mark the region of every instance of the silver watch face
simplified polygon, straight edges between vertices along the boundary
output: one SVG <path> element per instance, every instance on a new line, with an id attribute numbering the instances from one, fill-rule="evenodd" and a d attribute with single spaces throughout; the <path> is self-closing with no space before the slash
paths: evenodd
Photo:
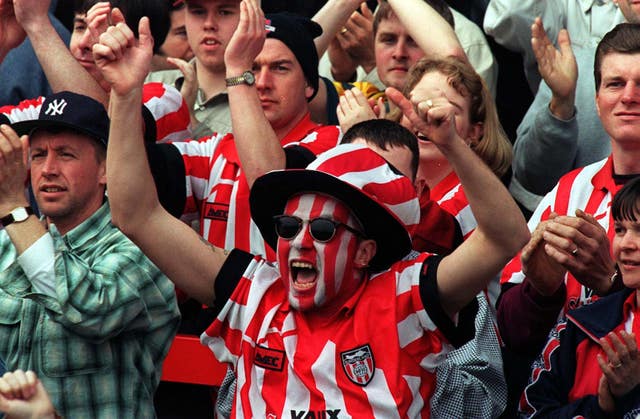
<path id="1" fill-rule="evenodd" d="M 250 85 L 253 85 L 255 82 L 255 78 L 254 74 L 251 71 L 247 71 L 243 73 L 243 77 L 246 83 Z"/>

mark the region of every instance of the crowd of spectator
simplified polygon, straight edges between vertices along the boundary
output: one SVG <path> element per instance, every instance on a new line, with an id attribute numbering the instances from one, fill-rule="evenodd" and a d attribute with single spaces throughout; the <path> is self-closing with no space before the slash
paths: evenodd
<path id="1" fill-rule="evenodd" d="M 640 174 L 640 4 L 632 0 L 335 0 L 313 1 L 237 0 L 0 0 L 0 373 L 0 411 L 12 418 L 53 417 L 244 417 L 629 418 L 640 416 L 640 321 Z M 216 386 L 162 382 L 162 364 L 177 334 L 196 336 L 227 372 Z"/>

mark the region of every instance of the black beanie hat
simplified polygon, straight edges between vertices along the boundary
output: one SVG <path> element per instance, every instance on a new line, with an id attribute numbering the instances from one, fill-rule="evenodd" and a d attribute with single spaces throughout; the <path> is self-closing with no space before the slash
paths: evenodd
<path id="1" fill-rule="evenodd" d="M 300 65 L 310 87 L 313 87 L 313 95 L 307 100 L 310 101 L 315 96 L 318 90 L 319 75 L 318 70 L 319 61 L 317 51 L 313 39 L 322 34 L 322 27 L 314 21 L 302 16 L 287 12 L 266 14 L 268 28 L 267 37 L 277 39 L 284 43 L 293 53 Z"/>

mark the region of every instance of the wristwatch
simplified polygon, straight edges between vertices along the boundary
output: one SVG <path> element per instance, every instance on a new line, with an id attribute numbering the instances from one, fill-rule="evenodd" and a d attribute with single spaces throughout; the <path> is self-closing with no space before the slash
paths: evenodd
<path id="1" fill-rule="evenodd" d="M 245 71 L 239 76 L 227 78 L 225 80 L 227 87 L 234 86 L 242 84 L 246 84 L 250 86 L 255 83 L 255 78 L 254 74 L 250 71 Z"/>
<path id="2" fill-rule="evenodd" d="M 13 223 L 17 223 L 25 221 L 30 215 L 34 214 L 34 212 L 30 206 L 25 207 L 18 207 L 13 210 L 6 216 L 0 218 L 0 221 L 4 227 L 5 227 Z"/>

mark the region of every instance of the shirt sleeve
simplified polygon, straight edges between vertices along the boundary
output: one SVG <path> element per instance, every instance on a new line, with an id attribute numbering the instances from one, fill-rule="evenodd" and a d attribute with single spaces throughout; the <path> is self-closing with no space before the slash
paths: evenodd
<path id="1" fill-rule="evenodd" d="M 477 297 L 478 310 L 475 320 L 475 336 L 469 342 L 447 354 L 445 361 L 438 366 L 436 373 L 437 381 L 434 394 L 430 401 L 432 417 L 462 418 L 471 417 L 499 417 L 506 407 L 507 395 L 507 388 L 504 375 L 500 344 L 496 333 L 494 319 L 485 296 L 480 293 Z"/>
<path id="2" fill-rule="evenodd" d="M 117 229 L 111 228 L 101 236 L 94 250 L 98 256 L 89 262 L 61 236 L 54 227 L 50 227 L 55 254 L 55 297 L 32 292 L 28 289 L 18 289 L 9 284 L 2 284 L 2 289 L 18 297 L 29 298 L 45 307 L 53 320 L 91 341 L 100 342 L 110 339 L 124 332 L 148 331 L 160 327 L 177 327 L 179 319 L 173 284 L 144 255 L 140 250 Z M 14 278 L 25 276 L 15 272 Z M 11 269 L 22 269 L 15 264 Z"/>
<path id="3" fill-rule="evenodd" d="M 576 327 L 562 319 L 552 330 L 547 345 L 536 362 L 532 365 L 530 383 L 526 388 L 520 404 L 520 412 L 530 418 L 547 417 L 581 417 L 598 419 L 610 417 L 600 409 L 596 395 L 589 395 L 569 401 L 570 393 L 575 383 L 577 345 L 584 336 L 580 337 Z"/>
<path id="4" fill-rule="evenodd" d="M 497 305 L 497 320 L 499 329 L 506 346 L 515 352 L 535 357 L 539 352 L 547 338 L 549 332 L 557 320 L 566 298 L 566 288 L 563 284 L 552 296 L 542 296 L 530 284 L 526 278 L 522 284 L 503 284 L 503 289 Z"/>
<path id="5" fill-rule="evenodd" d="M 144 83 L 143 90 L 143 107 L 147 109 L 152 118 L 153 124 L 147 124 L 148 129 L 152 126 L 155 133 L 155 141 L 163 143 L 168 142 L 183 141 L 191 137 L 190 126 L 190 116 L 188 107 L 179 91 L 174 87 L 167 84 L 156 82 Z"/>
<path id="6" fill-rule="evenodd" d="M 214 284 L 215 294 L 215 305 L 221 309 L 230 298 L 237 285 L 251 262 L 255 257 L 251 254 L 238 249 L 233 249 L 228 256 L 221 268 Z"/>
<path id="7" fill-rule="evenodd" d="M 146 149 L 150 167 L 154 180 L 159 200 L 162 205 L 169 213 L 175 217 L 180 217 L 183 213 L 185 207 L 187 194 L 185 180 L 185 168 L 183 159 L 177 148 L 171 144 L 163 144 L 147 143 Z"/>
<path id="8" fill-rule="evenodd" d="M 423 264 L 421 271 L 419 282 L 421 300 L 429 316 L 443 334 L 454 346 L 459 347 L 471 339 L 475 333 L 475 318 L 478 307 L 477 299 L 474 299 L 458 313 L 457 324 L 453 322 L 441 306 L 437 286 L 437 271 L 439 264 L 442 259 L 440 256 L 430 256 Z"/>
<path id="9" fill-rule="evenodd" d="M 36 241 L 17 258 L 18 262 L 33 285 L 35 290 L 44 294 L 54 297 L 56 296 L 55 285 L 54 259 L 55 257 L 53 240 L 50 234 L 46 233 Z"/>
<path id="10" fill-rule="evenodd" d="M 546 31 L 552 43 L 556 43 L 558 31 L 566 26 L 564 23 L 566 11 L 565 6 L 561 4 L 566 2 L 530 0 L 492 0 L 487 7 L 483 24 L 485 33 L 490 36 L 499 44 L 512 51 L 520 53 L 523 57 L 523 63 L 525 71 L 531 90 L 535 92 L 541 79 L 540 75 L 537 69 L 537 62 L 531 46 L 531 26 L 536 16 L 541 16 Z"/>
<path id="11" fill-rule="evenodd" d="M 513 168 L 514 176 L 526 190 L 541 197 L 550 191 L 562 176 L 572 170 L 578 149 L 578 126 L 576 114 L 569 120 L 562 120 L 555 117 L 549 109 L 549 103 L 551 99 L 551 91 L 545 83 L 542 82 L 534 100 L 517 129 L 517 136 L 514 146 Z"/>

